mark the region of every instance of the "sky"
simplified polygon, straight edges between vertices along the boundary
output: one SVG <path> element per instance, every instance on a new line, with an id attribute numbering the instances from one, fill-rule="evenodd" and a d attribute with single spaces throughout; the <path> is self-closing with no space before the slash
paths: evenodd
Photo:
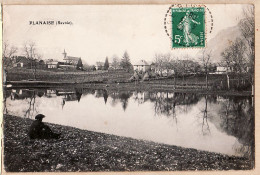
<path id="1" fill-rule="evenodd" d="M 26 5 L 22 6 L 14 5 L 10 5 L 3 8 L 3 35 L 4 41 L 19 48 L 18 56 L 24 54 L 22 50 L 24 43 L 35 42 L 38 52 L 42 55 L 43 59 L 52 59 L 62 61 L 64 48 L 69 56 L 81 57 L 84 63 L 94 64 L 98 61 L 104 61 L 107 56 L 112 63 L 112 56 L 117 55 L 120 59 L 124 52 L 128 51 L 132 64 L 142 59 L 152 62 L 156 53 L 170 53 L 177 57 L 181 57 L 185 55 L 190 55 L 196 59 L 196 54 L 202 49 L 171 49 L 170 39 L 166 34 L 164 28 L 164 17 L 170 5 L 80 5 L 69 6 L 51 5 L 53 6 L 43 5 Z M 212 33 L 206 35 L 208 41 L 218 34 L 218 32 L 229 27 L 235 26 L 243 16 L 243 5 L 235 4 L 221 5 L 214 4 L 210 5 L 206 5 L 212 13 L 213 21 L 213 28 Z M 72 25 L 29 25 L 29 21 L 47 21 L 60 21 L 64 22 L 68 21 L 72 22 Z"/>

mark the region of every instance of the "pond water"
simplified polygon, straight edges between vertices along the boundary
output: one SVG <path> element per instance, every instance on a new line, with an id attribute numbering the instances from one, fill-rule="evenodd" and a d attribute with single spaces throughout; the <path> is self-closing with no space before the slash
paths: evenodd
<path id="1" fill-rule="evenodd" d="M 64 88 L 58 89 L 13 89 L 5 91 L 4 97 L 5 101 L 4 113 L 23 117 L 32 118 L 39 113 L 46 115 L 43 121 L 46 122 L 76 127 L 81 129 L 140 139 L 189 148 L 192 148 L 231 155 L 242 156 L 249 155 L 252 151 L 252 146 L 254 142 L 254 113 L 251 97 L 224 96 L 212 95 L 201 95 L 188 93 L 158 92 L 122 91 L 114 91 L 102 89 Z"/>

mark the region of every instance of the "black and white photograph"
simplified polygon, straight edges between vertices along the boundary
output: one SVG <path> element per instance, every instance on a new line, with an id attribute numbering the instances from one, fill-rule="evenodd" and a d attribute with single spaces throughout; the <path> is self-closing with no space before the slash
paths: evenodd
<path id="1" fill-rule="evenodd" d="M 3 130 L 2 171 L 7 173 L 14 172 L 139 172 L 202 171 L 255 170 L 255 17 L 255 4 L 236 4 L 163 4 L 121 5 L 117 4 L 103 5 L 2 5 L 3 34 L 2 43 L 3 91 Z"/>

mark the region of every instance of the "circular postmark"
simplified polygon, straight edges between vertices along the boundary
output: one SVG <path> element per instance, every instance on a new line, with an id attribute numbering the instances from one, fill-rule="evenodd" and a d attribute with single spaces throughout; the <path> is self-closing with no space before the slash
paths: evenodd
<path id="1" fill-rule="evenodd" d="M 212 33 L 214 27 L 213 18 L 212 14 L 210 10 L 206 5 L 196 4 L 173 4 L 168 8 L 164 18 L 164 29 L 171 42 L 171 48 L 205 48 L 207 39 L 207 34 Z"/>

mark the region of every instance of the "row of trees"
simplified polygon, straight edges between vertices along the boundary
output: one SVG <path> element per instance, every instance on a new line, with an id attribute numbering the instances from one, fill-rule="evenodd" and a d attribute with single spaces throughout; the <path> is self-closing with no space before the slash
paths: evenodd
<path id="1" fill-rule="evenodd" d="M 228 89 L 230 88 L 229 81 L 229 76 L 230 72 L 235 72 L 239 74 L 239 78 L 247 78 L 252 86 L 252 93 L 254 89 L 254 69 L 255 47 L 255 41 L 254 24 L 255 26 L 254 19 L 254 7 L 252 6 L 248 6 L 248 7 L 244 9 L 244 16 L 245 18 L 240 21 L 239 26 L 240 31 L 242 35 L 243 36 L 236 38 L 235 42 L 231 42 L 230 46 L 224 50 L 221 54 L 223 58 L 224 65 L 225 65 L 227 70 L 231 68 L 231 71 L 226 71 Z M 248 72 L 247 76 L 249 76 L 249 78 L 247 77 L 243 77 L 243 72 Z"/>
<path id="2" fill-rule="evenodd" d="M 15 60 L 15 62 L 11 59 L 17 54 L 19 50 L 16 46 L 10 45 L 8 41 L 4 41 L 6 42 L 3 42 L 3 52 L 2 54 L 4 66 L 8 68 L 14 66 L 14 63 L 17 62 L 19 62 L 19 60 Z M 35 42 L 25 42 L 21 51 L 22 55 L 24 55 L 29 61 L 30 59 L 31 64 L 31 68 L 33 68 L 33 64 L 36 60 L 40 60 L 42 59 L 42 55 L 37 51 Z"/>
<path id="3" fill-rule="evenodd" d="M 42 55 L 37 51 L 35 42 L 29 41 L 31 42 L 25 42 L 22 49 L 22 53 L 30 63 L 30 68 L 34 70 L 33 73 L 35 80 L 36 78 L 36 69 L 37 71 L 36 62 L 37 60 L 41 60 L 42 59 Z M 12 45 L 10 45 L 8 41 L 4 41 L 6 42 L 3 42 L 3 51 L 2 55 L 4 68 L 8 68 L 4 70 L 7 71 L 7 69 L 13 67 L 14 65 L 15 64 L 20 61 L 19 59 L 17 60 L 18 59 L 13 60 L 14 55 L 18 53 L 19 49 L 16 47 Z M 19 58 L 23 58 L 21 57 L 16 57 Z"/>
<path id="4" fill-rule="evenodd" d="M 169 53 L 165 54 L 155 54 L 154 60 L 154 64 L 156 71 L 160 74 L 162 74 L 164 71 L 169 72 L 172 70 L 173 70 L 175 74 L 179 74 L 192 73 L 197 73 L 201 71 L 202 71 L 202 67 L 200 63 L 191 58 L 187 55 L 182 59 L 178 59 L 180 58 L 174 56 Z M 212 63 L 211 66 L 213 66 Z"/>
<path id="5" fill-rule="evenodd" d="M 106 57 L 104 65 L 104 70 L 108 70 L 111 66 L 112 69 L 123 69 L 130 70 L 132 69 L 132 65 L 131 62 L 130 57 L 127 51 L 125 51 L 121 59 L 116 55 L 114 55 L 112 56 L 112 60 L 111 64 L 109 63 L 108 58 L 109 57 Z"/>

